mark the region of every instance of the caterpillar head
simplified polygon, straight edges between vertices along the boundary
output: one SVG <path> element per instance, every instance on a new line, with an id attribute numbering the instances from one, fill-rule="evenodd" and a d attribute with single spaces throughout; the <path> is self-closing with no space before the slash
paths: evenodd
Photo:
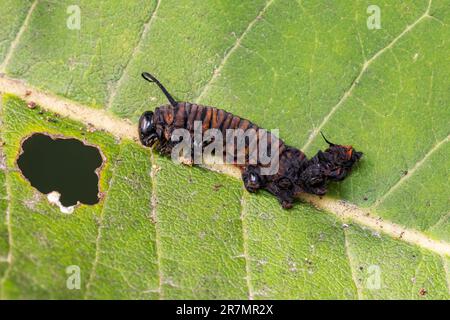
<path id="1" fill-rule="evenodd" d="M 142 115 L 139 120 L 139 132 L 138 132 L 141 143 L 145 146 L 151 147 L 157 140 L 158 137 L 156 131 L 156 127 L 154 123 L 153 116 L 153 112 L 149 111 L 145 111 Z"/>
<path id="2" fill-rule="evenodd" d="M 250 192 L 255 192 L 259 189 L 262 188 L 265 182 L 264 180 L 264 176 L 261 175 L 258 168 L 255 166 L 248 166 L 244 171 L 242 175 L 242 180 L 243 178 L 245 188 Z"/>
<path id="3" fill-rule="evenodd" d="M 159 128 L 159 134 L 157 133 L 156 126 L 153 119 L 153 112 L 149 111 L 145 111 L 142 115 L 139 121 L 139 135 L 141 143 L 145 146 L 151 147 L 158 141 L 162 134 Z M 151 74 L 147 72 L 144 72 L 140 75 L 147 81 L 151 83 L 155 83 L 164 94 L 167 98 L 172 106 L 176 107 L 178 103 L 171 95 L 163 85 Z"/>

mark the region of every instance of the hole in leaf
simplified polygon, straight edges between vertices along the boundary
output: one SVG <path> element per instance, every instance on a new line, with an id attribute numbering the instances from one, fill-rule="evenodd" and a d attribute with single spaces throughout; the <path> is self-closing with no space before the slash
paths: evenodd
<path id="1" fill-rule="evenodd" d="M 84 144 L 82 141 L 71 138 L 59 138 L 37 133 L 24 140 L 22 144 L 22 152 L 17 160 L 17 163 L 22 173 L 36 189 L 45 194 L 56 193 L 60 195 L 59 202 L 65 207 L 75 206 L 78 203 L 93 205 L 99 202 L 98 171 L 101 167 L 103 162 L 103 158 L 98 148 Z"/>

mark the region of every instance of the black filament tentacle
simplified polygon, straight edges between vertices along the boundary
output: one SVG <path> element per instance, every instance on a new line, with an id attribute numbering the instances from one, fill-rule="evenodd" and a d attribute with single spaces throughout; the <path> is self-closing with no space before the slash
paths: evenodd
<path id="1" fill-rule="evenodd" d="M 161 90 L 165 95 L 172 106 L 175 107 L 177 104 L 178 103 L 171 95 L 167 90 L 154 76 L 147 72 L 144 72 L 141 74 L 144 79 L 152 83 L 156 83 Z"/>

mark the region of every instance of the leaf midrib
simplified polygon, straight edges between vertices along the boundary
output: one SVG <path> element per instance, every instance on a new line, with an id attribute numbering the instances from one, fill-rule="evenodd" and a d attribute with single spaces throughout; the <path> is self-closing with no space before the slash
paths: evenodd
<path id="1" fill-rule="evenodd" d="M 19 96 L 27 102 L 34 101 L 44 109 L 60 114 L 64 116 L 106 131 L 118 138 L 131 139 L 137 141 L 138 137 L 136 126 L 125 120 L 118 119 L 104 110 L 93 109 L 44 92 L 13 79 L 4 76 L 0 78 L 0 92 L 7 92 L 15 94 Z M 302 199 L 311 203 L 318 208 L 329 212 L 339 217 L 346 213 L 344 219 L 350 219 L 370 228 L 370 229 L 380 231 L 391 236 L 397 237 L 402 232 L 419 234 L 421 238 L 432 243 L 436 243 L 449 247 L 444 250 L 428 248 L 422 241 L 406 241 L 404 236 L 401 240 L 414 244 L 423 248 L 427 248 L 439 254 L 443 254 L 450 255 L 450 244 L 444 241 L 437 241 L 422 233 L 414 230 L 409 230 L 388 220 L 379 221 L 377 216 L 373 214 L 377 211 L 372 208 L 362 208 L 348 202 L 331 198 L 327 196 L 321 198 L 304 194 Z M 439 143 L 439 148 L 449 142 L 450 136 L 443 139 L 444 143 Z M 239 179 L 238 171 L 233 172 L 226 172 L 235 178 Z M 359 216 L 363 216 L 373 222 L 369 222 L 362 220 L 355 220 Z M 105 119 L 106 119 L 115 125 L 105 125 Z M 427 162 L 421 158 L 418 162 L 422 165 Z M 76 115 L 78 111 L 85 112 L 83 116 Z M 25 96 L 24 92 L 31 92 L 31 94 Z M 412 172 L 409 177 L 413 176 L 414 172 Z M 438 151 L 434 147 L 433 152 Z M 386 230 L 394 230 L 396 231 L 390 232 Z M 401 183 L 407 183 L 407 180 Z M 49 102 L 53 104 L 45 104 Z M 89 117 L 89 121 L 85 120 Z"/>

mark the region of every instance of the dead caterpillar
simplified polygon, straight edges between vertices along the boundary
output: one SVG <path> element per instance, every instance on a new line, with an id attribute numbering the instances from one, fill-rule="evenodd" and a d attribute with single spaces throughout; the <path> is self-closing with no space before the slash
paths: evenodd
<path id="1" fill-rule="evenodd" d="M 283 208 L 291 208 L 294 200 L 299 194 L 304 192 L 323 196 L 327 191 L 326 186 L 329 181 L 341 181 L 349 174 L 353 166 L 363 155 L 351 146 L 338 145 L 330 142 L 324 137 L 329 146 L 325 151 L 320 151 L 309 160 L 302 151 L 294 147 L 289 146 L 275 136 L 247 120 L 220 109 L 213 107 L 177 101 L 173 98 L 162 84 L 151 74 L 145 72 L 141 75 L 148 81 L 156 84 L 166 96 L 170 104 L 157 107 L 154 112 L 150 111 L 144 112 L 140 118 L 138 128 L 140 140 L 143 145 L 149 147 L 155 146 L 158 151 L 165 155 L 170 155 L 179 142 L 172 138 L 175 129 L 187 129 L 191 139 L 194 134 L 194 121 L 199 121 L 201 132 L 205 132 L 209 129 L 216 129 L 224 135 L 228 134 L 227 129 L 241 129 L 244 134 L 252 130 L 257 133 L 257 139 L 256 144 L 246 139 L 242 145 L 234 144 L 227 149 L 223 138 L 223 158 L 232 153 L 234 161 L 239 151 L 244 155 L 244 163 L 232 163 L 240 168 L 245 188 L 250 192 L 255 192 L 260 189 L 264 189 L 276 196 Z M 249 156 L 252 150 L 256 150 L 262 135 L 266 138 L 267 143 L 265 147 L 269 150 L 277 141 L 275 150 L 268 151 L 272 157 L 277 156 L 277 170 L 270 174 L 262 174 L 267 165 L 258 160 L 251 162 Z M 202 150 L 207 147 L 208 143 L 201 145 Z M 191 153 L 195 152 L 193 143 Z"/>

